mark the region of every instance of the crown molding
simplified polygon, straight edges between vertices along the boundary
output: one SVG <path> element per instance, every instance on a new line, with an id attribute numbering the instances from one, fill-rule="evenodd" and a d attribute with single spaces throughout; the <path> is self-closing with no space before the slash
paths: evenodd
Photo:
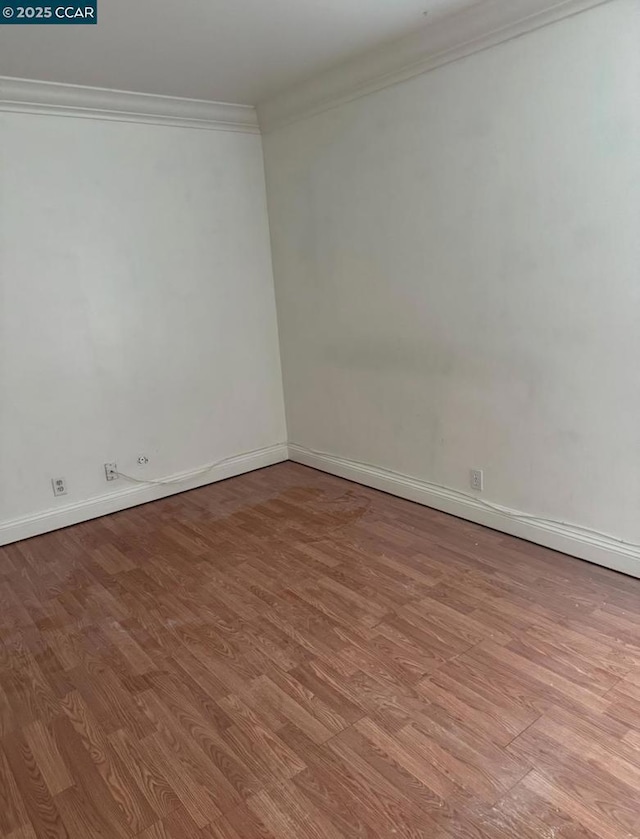
<path id="1" fill-rule="evenodd" d="M 407 36 L 376 49 L 364 53 L 258 104 L 257 110 L 261 129 L 266 133 L 406 80 L 444 65 L 605 3 L 612 0 L 483 0 L 455 14 L 438 19 Z"/>
<path id="2" fill-rule="evenodd" d="M 251 106 L 138 93 L 6 77 L 0 77 L 0 111 L 38 114 L 150 124 L 158 124 L 191 128 L 252 133 L 260 133 L 255 109 Z"/>

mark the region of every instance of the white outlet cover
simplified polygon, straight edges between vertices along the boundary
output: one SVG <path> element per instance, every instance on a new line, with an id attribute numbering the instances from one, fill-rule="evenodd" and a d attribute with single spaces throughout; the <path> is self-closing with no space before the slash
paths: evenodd
<path id="1" fill-rule="evenodd" d="M 67 486 L 65 478 L 52 478 L 51 481 L 54 496 L 61 496 L 67 494 Z"/>
<path id="2" fill-rule="evenodd" d="M 484 488 L 484 479 L 483 470 L 472 469 L 470 472 L 470 484 L 472 489 L 478 491 L 482 491 Z"/>
<path id="3" fill-rule="evenodd" d="M 110 463 L 104 463 L 105 477 L 107 481 L 113 481 L 118 479 L 117 463 L 114 462 Z"/>

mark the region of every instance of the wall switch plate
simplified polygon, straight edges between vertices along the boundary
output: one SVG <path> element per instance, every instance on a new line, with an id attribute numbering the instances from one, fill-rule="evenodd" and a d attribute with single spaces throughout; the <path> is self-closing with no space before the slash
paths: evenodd
<path id="1" fill-rule="evenodd" d="M 478 491 L 483 491 L 484 487 L 484 476 L 482 470 L 472 469 L 470 472 L 470 485 L 473 490 Z"/>
<path id="2" fill-rule="evenodd" d="M 119 477 L 116 463 L 105 463 L 104 466 L 105 472 L 105 476 L 107 481 L 111 481 L 115 480 Z"/>
<path id="3" fill-rule="evenodd" d="M 51 480 L 53 491 L 54 496 L 62 496 L 67 494 L 67 486 L 65 478 L 52 478 Z"/>

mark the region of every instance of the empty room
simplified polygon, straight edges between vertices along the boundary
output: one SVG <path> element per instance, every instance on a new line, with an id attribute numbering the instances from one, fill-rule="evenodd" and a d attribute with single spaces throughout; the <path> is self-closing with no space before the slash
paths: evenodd
<path id="1" fill-rule="evenodd" d="M 640 46 L 640 0 L 67 0 L 63 5 L 0 0 L 0 839 L 640 839 Z"/>

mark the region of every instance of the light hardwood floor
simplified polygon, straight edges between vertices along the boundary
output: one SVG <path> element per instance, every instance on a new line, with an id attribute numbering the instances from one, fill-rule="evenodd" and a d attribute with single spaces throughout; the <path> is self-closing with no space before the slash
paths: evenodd
<path id="1" fill-rule="evenodd" d="M 640 836 L 640 582 L 295 464 L 287 463 L 0 549 L 0 836 L 21 839 L 114 837 L 152 839 L 374 839 L 378 837 L 441 839 L 635 839 Z"/>

